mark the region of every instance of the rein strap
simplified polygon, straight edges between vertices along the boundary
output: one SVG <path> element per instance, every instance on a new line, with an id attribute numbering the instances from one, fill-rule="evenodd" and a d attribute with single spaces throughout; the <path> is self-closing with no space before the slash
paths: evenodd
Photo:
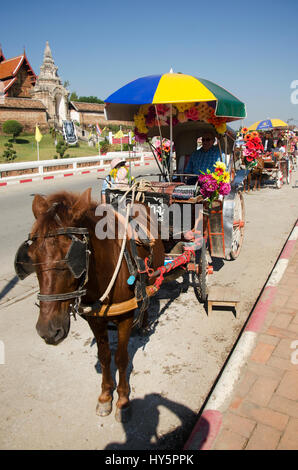
<path id="1" fill-rule="evenodd" d="M 68 293 L 54 294 L 42 294 L 38 293 L 37 296 L 38 300 L 43 301 L 61 301 L 68 300 L 74 298 L 80 297 L 86 295 L 86 289 L 84 290 L 79 290 Z"/>

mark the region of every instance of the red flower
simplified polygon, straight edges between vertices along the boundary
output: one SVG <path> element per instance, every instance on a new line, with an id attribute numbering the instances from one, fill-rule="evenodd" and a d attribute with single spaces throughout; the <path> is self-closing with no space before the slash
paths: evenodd
<path id="1" fill-rule="evenodd" d="M 249 150 L 253 150 L 255 147 L 253 142 L 251 141 L 247 141 L 246 146 L 247 149 Z"/>
<path id="2" fill-rule="evenodd" d="M 169 107 L 163 104 L 157 104 L 156 106 L 158 114 L 159 115 L 164 115 L 169 111 Z"/>

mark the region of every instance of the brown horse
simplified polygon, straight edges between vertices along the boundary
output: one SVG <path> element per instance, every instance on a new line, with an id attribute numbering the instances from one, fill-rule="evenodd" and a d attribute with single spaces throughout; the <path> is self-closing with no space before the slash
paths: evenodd
<path id="1" fill-rule="evenodd" d="M 83 304 L 94 305 L 106 290 L 114 273 L 121 249 L 122 240 L 117 237 L 120 221 L 116 223 L 116 239 L 99 239 L 96 234 L 96 224 L 104 217 L 95 215 L 98 204 L 91 201 L 91 188 L 80 195 L 66 192 L 57 193 L 46 197 L 35 195 L 32 208 L 36 220 L 32 229 L 30 239 L 32 243 L 28 249 L 28 254 L 38 278 L 40 290 L 40 312 L 36 327 L 38 334 L 49 344 L 56 345 L 67 336 L 70 326 L 70 311 L 74 301 L 68 294 L 81 295 Z M 102 371 L 102 391 L 98 398 L 97 413 L 101 416 L 107 416 L 112 410 L 112 394 L 114 386 L 110 368 L 111 356 L 108 339 L 107 327 L 110 320 L 118 327 L 118 345 L 115 357 L 115 361 L 119 371 L 118 398 L 116 405 L 116 420 L 126 420 L 129 408 L 129 386 L 126 375 L 129 358 L 127 348 L 133 324 L 136 301 L 134 290 L 127 282 L 130 274 L 124 257 L 114 284 L 110 292 L 103 302 L 104 306 L 99 306 L 93 316 L 82 315 L 87 321 L 94 334 L 98 348 L 98 356 Z M 81 270 L 76 267 L 72 272 L 67 263 L 69 250 L 74 240 L 74 245 L 85 254 L 90 252 L 86 278 L 80 274 Z M 151 247 L 152 269 L 163 265 L 164 255 L 163 245 L 160 239 L 156 239 Z M 148 256 L 148 246 L 140 245 L 137 249 L 138 256 L 143 259 Z M 111 317 L 108 309 L 116 306 L 122 306 L 123 313 L 117 313 L 117 308 Z M 88 231 L 88 251 L 83 242 Z M 72 255 L 72 262 L 78 262 L 77 256 Z"/>

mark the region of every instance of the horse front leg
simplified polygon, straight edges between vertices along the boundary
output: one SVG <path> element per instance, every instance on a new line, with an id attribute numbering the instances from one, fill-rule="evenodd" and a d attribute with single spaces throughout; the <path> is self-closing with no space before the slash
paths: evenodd
<path id="1" fill-rule="evenodd" d="M 117 388 L 118 398 L 116 405 L 116 412 L 115 416 L 117 421 L 122 422 L 127 422 L 130 416 L 129 385 L 127 378 L 127 368 L 129 360 L 128 351 L 128 345 L 133 323 L 134 311 L 119 317 L 118 324 L 118 345 L 115 357 L 115 362 L 119 372 L 119 380 Z"/>
<path id="2" fill-rule="evenodd" d="M 102 382 L 101 387 L 102 391 L 98 398 L 98 401 L 96 409 L 96 414 L 102 417 L 109 415 L 112 410 L 112 393 L 115 386 L 114 382 L 112 378 L 110 364 L 111 366 L 111 353 L 109 343 L 107 328 L 107 320 L 99 318 L 93 319 L 88 319 L 89 325 L 92 330 L 96 340 L 98 349 L 98 359 L 100 363 L 102 371 Z"/>

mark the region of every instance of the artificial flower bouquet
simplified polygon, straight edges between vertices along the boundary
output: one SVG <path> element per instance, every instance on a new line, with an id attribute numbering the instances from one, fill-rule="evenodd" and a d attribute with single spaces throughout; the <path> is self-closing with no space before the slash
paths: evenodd
<path id="1" fill-rule="evenodd" d="M 113 180 L 114 183 L 123 184 L 127 184 L 134 178 L 130 176 L 129 168 L 125 166 L 120 166 L 122 167 L 115 168 L 111 170 L 109 174 Z"/>
<path id="2" fill-rule="evenodd" d="M 241 133 L 243 137 L 244 141 L 244 145 L 243 152 L 245 166 L 248 168 L 254 168 L 257 164 L 257 159 L 261 156 L 264 151 L 264 147 L 263 147 L 261 139 L 257 131 L 249 132 L 247 128 L 242 128 Z"/>
<path id="3" fill-rule="evenodd" d="M 221 196 L 225 196 L 229 194 L 231 190 L 230 181 L 230 176 L 226 169 L 225 163 L 221 162 L 217 162 L 214 166 L 214 171 L 212 172 L 208 169 L 206 173 L 202 173 L 198 178 L 199 188 L 199 192 L 203 197 L 209 204 L 209 208 L 211 208 L 214 201 L 219 199 Z"/>
<path id="4" fill-rule="evenodd" d="M 169 160 L 171 148 L 171 144 L 170 140 L 164 139 L 161 140 L 163 141 L 157 140 L 156 139 L 155 146 L 155 154 L 159 161 L 162 162 L 167 165 Z"/>
<path id="5" fill-rule="evenodd" d="M 172 113 L 172 123 L 173 127 L 180 123 L 184 123 L 188 121 L 199 121 L 208 123 L 213 125 L 216 130 L 219 134 L 224 134 L 226 130 L 226 117 L 219 117 L 215 115 L 215 105 L 206 103 L 199 103 L 191 102 L 189 103 L 176 103 L 172 105 L 172 109 L 169 104 L 159 104 L 155 106 L 148 104 L 140 106 L 138 113 L 134 116 L 135 130 L 134 130 L 136 141 L 141 143 L 146 141 L 148 132 L 151 127 L 168 126 L 170 125 L 170 116 Z"/>

